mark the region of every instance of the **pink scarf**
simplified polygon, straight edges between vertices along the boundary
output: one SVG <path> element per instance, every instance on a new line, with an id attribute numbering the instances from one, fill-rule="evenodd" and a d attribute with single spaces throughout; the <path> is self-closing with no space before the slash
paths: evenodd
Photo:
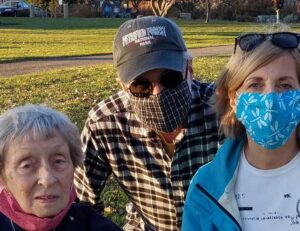
<path id="1" fill-rule="evenodd" d="M 65 208 L 53 217 L 49 218 L 41 218 L 34 215 L 25 213 L 21 208 L 18 203 L 12 195 L 3 187 L 2 191 L 0 186 L 0 210 L 5 216 L 9 218 L 15 223 L 22 228 L 29 231 L 47 231 L 53 229 L 60 224 L 60 223 L 68 211 L 76 197 L 76 192 L 73 186 L 70 195 L 70 199 L 68 204 L 66 208 Z"/>

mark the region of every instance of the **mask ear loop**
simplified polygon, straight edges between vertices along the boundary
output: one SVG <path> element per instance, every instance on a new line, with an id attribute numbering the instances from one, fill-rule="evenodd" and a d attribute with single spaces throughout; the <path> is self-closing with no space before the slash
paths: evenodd
<path id="1" fill-rule="evenodd" d="M 192 94 L 192 88 L 193 72 L 192 63 L 192 59 L 188 58 L 187 57 L 186 62 L 185 66 L 186 64 L 185 71 L 184 70 L 183 74 L 184 81 L 187 81 L 189 88 L 189 89 Z"/>
<path id="2" fill-rule="evenodd" d="M 296 127 L 296 136 L 299 144 L 300 136 L 300 122 Z"/>
<path id="3" fill-rule="evenodd" d="M 232 53 L 235 54 L 236 53 L 236 49 L 238 44 L 238 38 L 235 38 L 234 52 Z"/>
<path id="4" fill-rule="evenodd" d="M 234 113 L 236 113 L 236 109 L 238 94 L 236 91 L 235 93 L 231 92 L 232 93 L 228 93 L 229 106 L 233 109 Z"/>
<path id="5" fill-rule="evenodd" d="M 300 46 L 299 48 L 300 40 L 300 34 L 297 34 L 297 37 L 298 43 L 297 49 L 300 53 Z"/>

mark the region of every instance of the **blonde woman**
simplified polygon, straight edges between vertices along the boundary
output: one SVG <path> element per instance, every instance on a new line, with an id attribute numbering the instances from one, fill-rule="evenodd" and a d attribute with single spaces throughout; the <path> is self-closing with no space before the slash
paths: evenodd
<path id="1" fill-rule="evenodd" d="M 300 230 L 300 187 L 298 183 L 300 176 L 300 165 L 299 142 L 297 135 L 297 128 L 300 118 L 300 71 L 299 34 L 287 32 L 279 32 L 268 34 L 262 33 L 246 34 L 236 38 L 235 51 L 225 69 L 218 79 L 216 85 L 216 107 L 220 117 L 221 128 L 227 138 L 224 144 L 220 147 L 214 160 L 200 169 L 193 178 L 187 194 L 184 210 L 182 231 L 202 230 L 206 231 L 227 230 L 263 231 L 267 230 L 278 231 L 286 230 L 293 231 Z"/>

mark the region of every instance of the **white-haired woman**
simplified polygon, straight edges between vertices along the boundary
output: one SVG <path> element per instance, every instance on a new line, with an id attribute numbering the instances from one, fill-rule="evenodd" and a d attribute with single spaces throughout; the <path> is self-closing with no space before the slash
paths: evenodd
<path id="1" fill-rule="evenodd" d="M 53 230 L 58 231 L 109 230 L 121 230 L 109 220 L 94 212 L 90 207 L 74 203 L 76 197 L 76 193 L 73 184 L 74 169 L 82 163 L 82 157 L 81 144 L 77 127 L 63 114 L 47 107 L 39 105 L 26 105 L 13 108 L 0 116 L 0 220 L 0 230 L 11 231 L 44 231 Z"/>

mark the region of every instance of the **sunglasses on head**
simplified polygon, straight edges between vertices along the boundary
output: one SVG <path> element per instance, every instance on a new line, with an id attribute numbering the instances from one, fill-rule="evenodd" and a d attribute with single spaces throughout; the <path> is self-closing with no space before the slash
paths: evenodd
<path id="1" fill-rule="evenodd" d="M 140 78 L 139 77 L 131 83 L 129 87 L 129 90 L 131 94 L 137 97 L 149 97 L 152 93 L 153 89 L 153 85 L 154 83 L 146 79 Z M 176 87 L 180 85 L 183 81 L 183 76 L 182 72 L 174 71 L 167 71 L 161 75 L 159 82 L 163 87 L 167 89 L 171 89 Z"/>
<path id="2" fill-rule="evenodd" d="M 253 50 L 262 43 L 266 40 L 270 40 L 273 44 L 284 49 L 291 49 L 296 48 L 299 46 L 300 34 L 288 32 L 279 32 L 275 33 L 253 33 L 242 35 L 236 38 L 235 41 L 234 54 L 236 51 L 237 44 L 239 46 L 241 50 L 248 52 Z"/>

